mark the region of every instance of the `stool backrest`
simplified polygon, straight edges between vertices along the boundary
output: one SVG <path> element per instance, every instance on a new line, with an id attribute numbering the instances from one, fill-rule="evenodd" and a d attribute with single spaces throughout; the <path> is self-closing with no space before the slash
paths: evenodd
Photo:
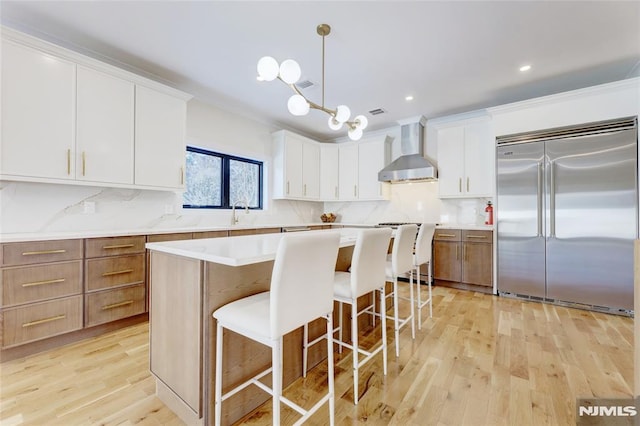
<path id="1" fill-rule="evenodd" d="M 413 224 L 406 225 L 400 225 L 396 230 L 391 258 L 392 262 L 392 270 L 395 276 L 410 271 L 413 267 L 413 252 L 417 229 L 417 225 Z"/>
<path id="2" fill-rule="evenodd" d="M 435 224 L 429 223 L 423 223 L 420 227 L 416 241 L 415 248 L 415 265 L 420 265 L 425 264 L 431 261 L 432 249 L 432 242 L 435 230 Z"/>
<path id="3" fill-rule="evenodd" d="M 351 270 L 351 290 L 353 295 L 360 296 L 383 286 L 385 282 L 385 264 L 392 232 L 390 228 L 361 229 L 358 234 L 352 258 Z"/>
<path id="4" fill-rule="evenodd" d="M 271 322 L 270 328 L 272 337 L 281 336 L 333 310 L 333 283 L 340 238 L 340 233 L 336 231 L 328 231 L 314 232 L 307 232 L 283 235 L 278 247 L 272 273 L 270 295 Z"/>

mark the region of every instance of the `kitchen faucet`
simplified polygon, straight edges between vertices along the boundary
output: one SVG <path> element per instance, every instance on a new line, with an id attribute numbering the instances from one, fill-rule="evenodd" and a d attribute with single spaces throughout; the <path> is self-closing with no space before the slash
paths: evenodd
<path id="1" fill-rule="evenodd" d="M 241 203 L 244 204 L 245 211 L 245 215 L 249 213 L 248 206 L 248 202 L 244 200 L 237 200 L 233 203 L 232 208 L 232 225 L 233 225 L 237 224 L 239 220 L 236 214 L 236 206 Z"/>

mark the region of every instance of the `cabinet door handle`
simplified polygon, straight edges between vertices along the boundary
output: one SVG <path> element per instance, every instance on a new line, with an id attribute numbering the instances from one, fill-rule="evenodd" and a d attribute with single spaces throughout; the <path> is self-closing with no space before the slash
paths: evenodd
<path id="1" fill-rule="evenodd" d="M 464 244 L 463 247 L 463 257 L 465 261 L 468 261 L 468 251 L 466 246 Z"/>
<path id="2" fill-rule="evenodd" d="M 482 235 L 467 235 L 467 238 L 484 239 L 486 239 L 486 236 Z"/>
<path id="3" fill-rule="evenodd" d="M 335 185 L 334 190 L 335 197 L 337 200 L 338 196 L 338 187 L 336 186 Z"/>
<path id="4" fill-rule="evenodd" d="M 357 195 L 357 185 L 354 185 L 354 197 L 358 196 Z"/>
<path id="5" fill-rule="evenodd" d="M 59 249 L 57 250 L 47 250 L 37 251 L 23 252 L 22 254 L 23 256 L 38 255 L 51 254 L 55 254 L 66 253 L 66 249 Z"/>
<path id="6" fill-rule="evenodd" d="M 456 237 L 456 235 L 454 234 L 437 234 L 437 237 Z"/>
<path id="7" fill-rule="evenodd" d="M 103 305 L 102 310 L 108 310 L 133 304 L 133 300 L 129 300 L 104 306 Z"/>
<path id="8" fill-rule="evenodd" d="M 289 181 L 287 181 L 286 186 L 286 194 L 289 194 L 290 190 L 290 185 Z"/>
<path id="9" fill-rule="evenodd" d="M 134 247 L 134 244 L 119 244 L 117 245 L 111 245 L 103 246 L 103 249 L 107 250 L 110 249 L 130 248 Z"/>
<path id="10" fill-rule="evenodd" d="M 307 186 L 305 183 L 303 186 L 303 195 L 307 196 L 306 195 L 307 191 Z"/>
<path id="11" fill-rule="evenodd" d="M 85 176 L 86 168 L 86 155 L 84 151 L 82 153 L 82 176 Z"/>
<path id="12" fill-rule="evenodd" d="M 184 185 L 184 169 L 181 165 L 180 170 L 180 184 L 183 185 Z"/>
<path id="13" fill-rule="evenodd" d="M 467 192 L 469 192 L 470 188 L 470 179 L 471 178 L 467 177 L 466 188 Z"/>
<path id="14" fill-rule="evenodd" d="M 134 269 L 125 269 L 127 270 L 123 270 L 108 272 L 103 273 L 102 276 L 104 277 L 123 274 L 134 272 Z"/>
<path id="15" fill-rule="evenodd" d="M 30 287 L 44 285 L 58 283 L 64 282 L 66 278 L 59 278 L 61 279 L 56 279 L 41 281 L 32 282 L 26 283 L 24 283 L 20 286 L 25 287 Z"/>
<path id="16" fill-rule="evenodd" d="M 460 176 L 459 181 L 459 191 L 461 194 L 462 190 L 462 179 Z"/>
<path id="17" fill-rule="evenodd" d="M 67 149 L 67 174 L 70 175 L 71 171 L 71 149 Z"/>
<path id="18" fill-rule="evenodd" d="M 25 328 L 33 326 L 50 322 L 66 318 L 66 314 L 63 314 L 55 316 L 46 318 L 25 323 L 22 324 L 22 327 Z"/>
<path id="19" fill-rule="evenodd" d="M 456 245 L 456 260 L 459 260 L 459 247 L 460 246 Z"/>

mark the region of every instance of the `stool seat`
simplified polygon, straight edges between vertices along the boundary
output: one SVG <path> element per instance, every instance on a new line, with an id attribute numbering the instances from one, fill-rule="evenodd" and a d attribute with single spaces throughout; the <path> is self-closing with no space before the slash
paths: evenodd
<path id="1" fill-rule="evenodd" d="M 230 303 L 216 310 L 214 317 L 223 324 L 225 328 L 246 336 L 260 342 L 277 339 L 280 336 L 272 336 L 270 329 L 270 296 L 269 292 L 263 292 Z"/>
<path id="2" fill-rule="evenodd" d="M 350 299 L 352 298 L 351 279 L 351 275 L 349 272 L 345 272 L 337 271 L 334 276 L 334 298 L 341 298 Z"/>

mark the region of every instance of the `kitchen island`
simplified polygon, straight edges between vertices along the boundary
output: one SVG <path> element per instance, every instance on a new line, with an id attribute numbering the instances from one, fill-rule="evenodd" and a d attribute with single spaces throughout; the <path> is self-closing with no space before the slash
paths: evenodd
<path id="1" fill-rule="evenodd" d="M 156 392 L 159 398 L 188 424 L 209 424 L 213 421 L 214 407 L 213 396 L 216 330 L 212 313 L 218 308 L 230 302 L 250 295 L 269 290 L 271 274 L 277 248 L 283 234 L 266 234 L 221 238 L 151 243 L 145 245 L 151 252 L 150 269 L 150 369 L 156 380 Z M 230 332 L 225 337 L 225 360 L 223 384 L 226 388 L 242 382 L 268 366 L 272 360 L 269 348 Z M 253 386 L 224 401 L 223 423 L 231 424 L 269 399 L 269 395 Z M 302 332 L 300 328 L 284 337 L 283 384 L 285 387 L 302 374 Z M 339 232 L 341 237 L 336 269 L 346 271 L 350 264 L 358 229 L 344 228 L 339 230 L 323 230 L 306 232 Z M 309 351 L 309 366 L 312 367 L 326 357 L 325 345 L 317 345 Z M 310 326 L 310 336 L 322 334 L 322 321 L 317 321 Z"/>

